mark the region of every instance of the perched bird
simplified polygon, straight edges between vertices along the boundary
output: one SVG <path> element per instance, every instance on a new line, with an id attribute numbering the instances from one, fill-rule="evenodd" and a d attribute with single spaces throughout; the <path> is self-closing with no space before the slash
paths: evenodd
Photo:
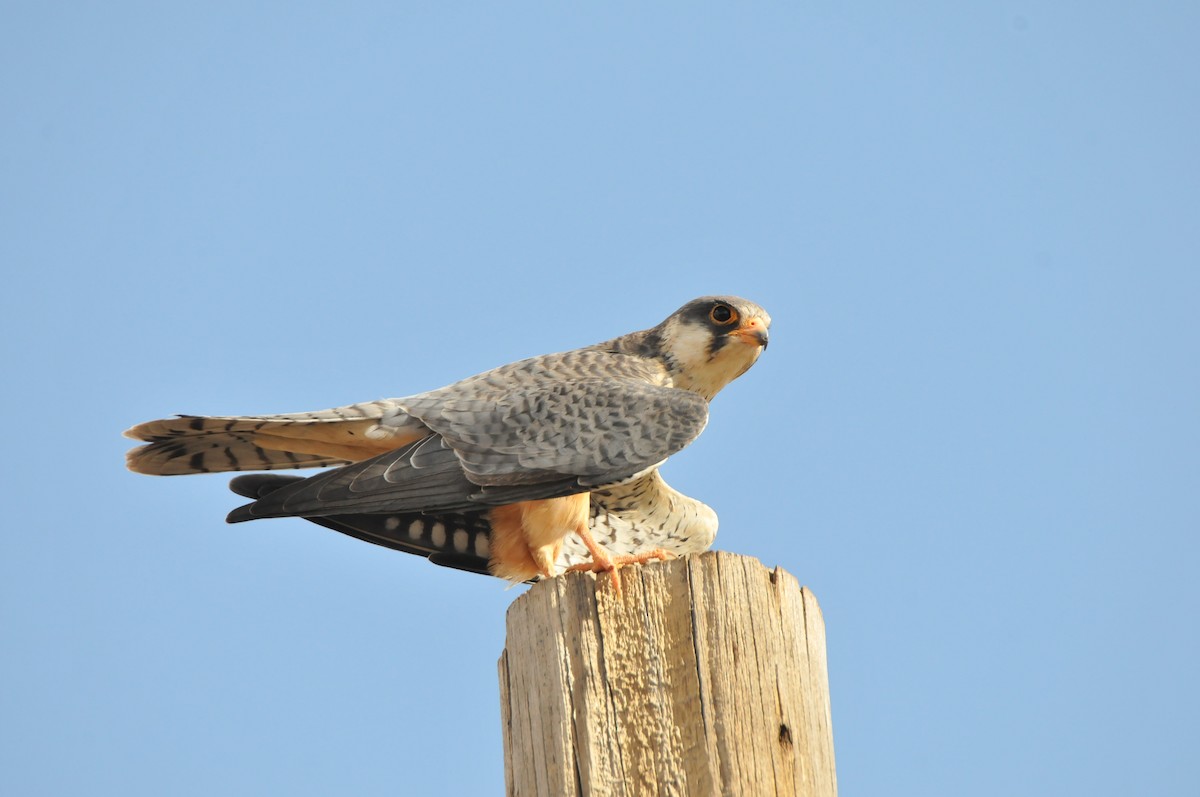
<path id="1" fill-rule="evenodd" d="M 563 568 L 614 572 L 619 565 L 707 550 L 716 535 L 717 516 L 709 507 L 670 488 L 658 473 L 659 465 L 700 435 L 708 420 L 708 403 L 718 391 L 749 369 L 768 345 L 769 314 L 741 297 L 719 296 L 692 300 L 655 327 L 580 349 L 515 362 L 429 392 L 307 413 L 227 417 L 181 416 L 138 424 L 124 434 L 147 444 L 129 450 L 126 465 L 135 472 L 160 475 L 338 466 L 308 478 L 270 474 L 242 475 L 230 482 L 234 492 L 256 500 L 230 512 L 228 522 L 295 515 L 369 542 L 426 556 L 436 563 L 520 581 L 554 576 Z"/>

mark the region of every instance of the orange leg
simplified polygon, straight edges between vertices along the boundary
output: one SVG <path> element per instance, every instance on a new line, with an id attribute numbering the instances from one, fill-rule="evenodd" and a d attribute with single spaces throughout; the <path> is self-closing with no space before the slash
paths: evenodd
<path id="1" fill-rule="evenodd" d="M 655 548 L 638 554 L 613 556 L 600 546 L 593 537 L 588 526 L 585 524 L 575 530 L 587 548 L 592 557 L 592 561 L 568 567 L 566 571 L 608 572 L 618 598 L 623 595 L 617 571 L 620 567 L 630 564 L 643 564 L 653 559 L 666 560 L 675 558 L 675 554 L 662 548 Z"/>

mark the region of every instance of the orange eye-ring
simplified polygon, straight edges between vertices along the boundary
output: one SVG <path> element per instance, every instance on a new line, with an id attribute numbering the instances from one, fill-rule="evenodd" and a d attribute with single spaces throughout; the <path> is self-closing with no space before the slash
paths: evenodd
<path id="1" fill-rule="evenodd" d="M 736 323 L 738 319 L 738 314 L 733 308 L 726 304 L 715 304 L 709 314 L 711 320 L 716 324 L 722 326 L 727 326 Z"/>

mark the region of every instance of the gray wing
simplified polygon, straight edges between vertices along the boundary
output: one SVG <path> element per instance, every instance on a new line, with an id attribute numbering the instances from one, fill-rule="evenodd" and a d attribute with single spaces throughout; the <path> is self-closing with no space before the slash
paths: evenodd
<path id="1" fill-rule="evenodd" d="M 465 477 L 457 456 L 440 436 L 432 435 L 391 452 L 308 478 L 284 481 L 278 479 L 271 485 L 284 485 L 265 494 L 256 502 L 234 509 L 226 519 L 230 523 L 259 518 L 291 516 L 326 516 L 349 513 L 438 512 L 481 508 L 469 498 L 478 488 Z M 247 477 L 241 481 L 234 479 L 230 487 L 240 494 L 246 494 L 238 487 L 255 477 Z"/>
<path id="2" fill-rule="evenodd" d="M 707 401 L 691 392 L 652 385 L 633 379 L 597 379 L 521 386 L 501 400 L 486 400 L 440 391 L 403 400 L 404 410 L 426 424 L 436 434 L 397 450 L 282 487 L 254 503 L 234 510 L 227 519 L 232 522 L 264 517 L 294 516 L 317 517 L 348 513 L 431 512 L 459 511 L 582 492 L 596 486 L 619 482 L 656 465 L 694 440 L 707 423 Z"/>
<path id="3" fill-rule="evenodd" d="M 659 463 L 697 438 L 707 422 L 707 401 L 692 392 L 654 385 L 635 379 L 591 379 L 535 385 L 512 390 L 502 402 L 450 396 L 419 396 L 405 402 L 405 409 L 445 439 L 456 452 L 468 479 L 484 488 L 483 495 L 501 495 L 506 488 L 537 485 L 569 479 L 586 488 L 620 481 Z"/>

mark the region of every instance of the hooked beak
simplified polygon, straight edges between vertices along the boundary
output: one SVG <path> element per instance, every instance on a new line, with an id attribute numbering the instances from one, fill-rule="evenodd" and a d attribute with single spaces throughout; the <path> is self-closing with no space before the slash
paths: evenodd
<path id="1" fill-rule="evenodd" d="M 732 334 L 747 344 L 760 347 L 765 350 L 768 344 L 768 333 L 767 326 L 762 319 L 756 316 L 745 320 Z"/>

